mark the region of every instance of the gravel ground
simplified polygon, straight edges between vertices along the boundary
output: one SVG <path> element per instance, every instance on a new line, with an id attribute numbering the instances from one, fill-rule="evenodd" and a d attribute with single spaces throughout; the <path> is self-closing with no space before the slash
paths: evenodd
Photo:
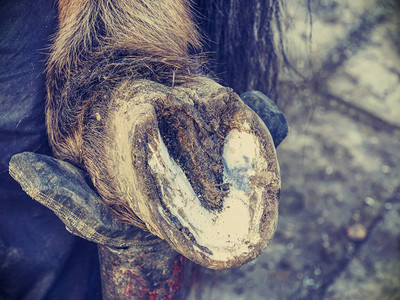
<path id="1" fill-rule="evenodd" d="M 321 0 L 311 1 L 311 22 L 307 7 L 299 1 L 291 0 L 287 2 L 286 30 L 288 58 L 300 75 L 293 71 L 284 72 L 280 82 L 280 98 L 278 103 L 284 111 L 291 125 L 291 132 L 278 150 L 282 176 L 282 189 L 278 230 L 270 245 L 258 259 L 239 268 L 223 271 L 199 270 L 196 283 L 191 291 L 189 299 L 400 299 L 400 69 L 400 34 L 399 1 L 369 1 Z"/>

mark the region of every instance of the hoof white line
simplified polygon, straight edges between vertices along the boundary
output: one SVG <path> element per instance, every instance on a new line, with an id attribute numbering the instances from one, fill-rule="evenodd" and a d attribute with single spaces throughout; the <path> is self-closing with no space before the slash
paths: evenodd
<path id="1" fill-rule="evenodd" d="M 149 163 L 152 172 L 159 182 L 164 204 L 181 225 L 189 229 L 197 244 L 210 250 L 213 254 L 206 254 L 214 260 L 225 261 L 246 254 L 251 246 L 259 242 L 260 238 L 258 228 L 252 228 L 256 217 L 251 211 L 255 211 L 256 207 L 251 207 L 250 198 L 254 193 L 257 198 L 257 208 L 261 206 L 263 200 L 260 191 L 254 191 L 250 184 L 250 176 L 256 173 L 260 153 L 258 140 L 254 135 L 234 129 L 230 132 L 226 138 L 223 153 L 224 171 L 223 178 L 225 183 L 229 183 L 230 187 L 228 195 L 224 198 L 222 210 L 218 211 L 210 211 L 203 207 L 184 173 L 177 163 L 171 158 L 161 136 L 158 137 L 158 149 L 149 148 L 152 153 Z M 159 211 L 164 217 L 163 209 L 160 205 Z"/>

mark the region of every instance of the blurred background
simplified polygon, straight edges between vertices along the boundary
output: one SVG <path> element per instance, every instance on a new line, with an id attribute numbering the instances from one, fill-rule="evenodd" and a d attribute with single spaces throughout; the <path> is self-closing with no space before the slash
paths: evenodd
<path id="1" fill-rule="evenodd" d="M 187 278 L 190 289 L 189 300 L 282 299 L 400 299 L 400 18 L 400 0 L 196 0 L 194 6 L 202 31 L 208 36 L 204 40 L 210 69 L 222 84 L 230 86 L 239 93 L 258 89 L 274 100 L 287 116 L 291 127 L 289 135 L 277 150 L 281 168 L 282 184 L 279 224 L 274 238 L 258 259 L 239 268 L 223 271 L 211 271 L 199 267 Z M 8 175 L 8 162 L 13 153 L 32 151 L 50 155 L 44 124 L 44 70 L 49 41 L 57 26 L 55 0 L 0 0 L 0 250 L 0 299 L 101 299 L 100 274 L 98 266 L 97 246 L 67 232 L 64 225 L 51 211 L 30 199 Z"/>
<path id="2" fill-rule="evenodd" d="M 357 1 L 333 0 L 297 1 L 288 0 L 281 3 L 279 14 L 280 28 L 272 21 L 279 74 L 275 90 L 264 79 L 264 85 L 250 80 L 242 87 L 248 76 L 237 83 L 231 77 L 238 78 L 239 69 L 218 74 L 236 89 L 259 89 L 270 96 L 286 114 L 291 128 L 289 135 L 278 149 L 282 180 L 279 225 L 274 239 L 258 259 L 239 268 L 225 271 L 213 271 L 202 269 L 196 274 L 196 282 L 191 291 L 189 299 L 400 299 L 400 62 L 400 1 L 361 0 Z M 246 58 L 231 57 L 231 65 Z M 253 40 L 260 23 L 255 22 Z M 252 26 L 243 26 L 250 31 Z M 244 74 L 252 74 L 247 69 Z"/>

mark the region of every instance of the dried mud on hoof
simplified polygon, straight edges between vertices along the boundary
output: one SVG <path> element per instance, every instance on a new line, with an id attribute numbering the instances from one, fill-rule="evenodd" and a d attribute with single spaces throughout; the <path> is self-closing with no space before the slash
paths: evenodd
<path id="1" fill-rule="evenodd" d="M 249 109 L 235 93 L 209 79 L 198 78 L 192 81 L 172 88 L 153 82 L 144 80 L 123 82 L 115 91 L 107 105 L 103 105 L 99 102 L 88 110 L 89 123 L 85 125 L 84 138 L 85 164 L 91 176 L 94 185 L 103 198 L 121 217 L 167 241 L 175 250 L 197 263 L 209 268 L 220 269 L 238 266 L 256 257 L 263 250 L 276 229 L 278 214 L 278 198 L 280 186 L 280 174 L 273 141 L 267 128 L 255 113 Z"/>

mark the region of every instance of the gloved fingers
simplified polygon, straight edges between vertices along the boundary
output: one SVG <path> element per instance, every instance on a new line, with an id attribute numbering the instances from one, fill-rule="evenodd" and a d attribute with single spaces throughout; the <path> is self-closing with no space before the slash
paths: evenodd
<path id="1" fill-rule="evenodd" d="M 260 117 L 267 127 L 270 132 L 276 148 L 285 139 L 288 133 L 289 129 L 288 121 L 283 113 L 273 101 L 260 91 L 249 91 L 240 95 L 241 99 Z"/>

